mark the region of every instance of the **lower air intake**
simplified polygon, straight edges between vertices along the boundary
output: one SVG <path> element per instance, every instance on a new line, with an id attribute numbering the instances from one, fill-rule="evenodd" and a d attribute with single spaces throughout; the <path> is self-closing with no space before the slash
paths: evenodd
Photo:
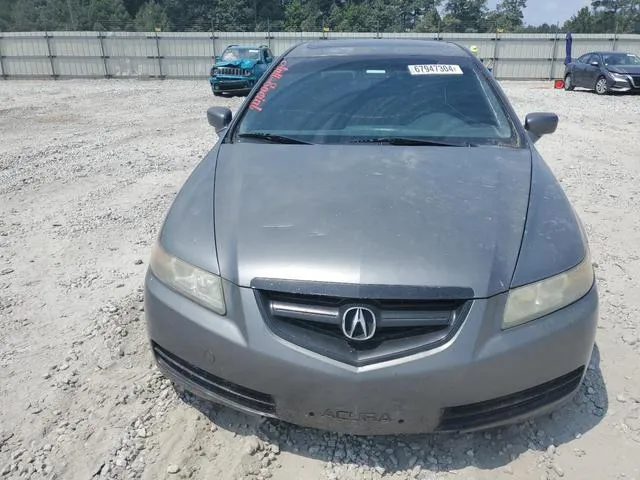
<path id="1" fill-rule="evenodd" d="M 451 407 L 444 409 L 440 424 L 438 428 L 439 431 L 461 431 L 479 428 L 514 418 L 527 413 L 544 407 L 568 396 L 578 388 L 585 368 L 581 367 L 571 372 L 551 381 L 517 393 L 482 402 L 459 406 Z"/>
<path id="2" fill-rule="evenodd" d="M 275 413 L 275 402 L 270 395 L 243 387 L 215 376 L 199 368 L 188 363 L 154 343 L 153 350 L 160 367 L 177 377 L 181 377 L 194 384 L 202 390 L 209 393 L 213 396 L 221 398 L 262 415 L 270 416 Z"/>

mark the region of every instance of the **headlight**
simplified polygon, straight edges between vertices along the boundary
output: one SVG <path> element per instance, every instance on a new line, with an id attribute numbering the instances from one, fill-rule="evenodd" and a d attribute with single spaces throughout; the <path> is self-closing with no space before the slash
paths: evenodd
<path id="1" fill-rule="evenodd" d="M 621 74 L 610 72 L 610 74 L 614 80 L 619 81 L 624 81 L 624 82 L 628 81 L 628 80 L 627 76 Z"/>
<path id="2" fill-rule="evenodd" d="M 504 314 L 502 328 L 505 329 L 518 326 L 551 313 L 565 307 L 578 300 L 588 293 L 594 283 L 594 274 L 589 253 L 582 262 L 575 267 L 560 274 L 535 283 L 514 289 L 509 292 Z"/>
<path id="3" fill-rule="evenodd" d="M 220 277 L 191 265 L 167 253 L 158 242 L 153 249 L 150 264 L 151 271 L 163 284 L 218 314 L 222 315 L 226 313 L 222 284 Z"/>

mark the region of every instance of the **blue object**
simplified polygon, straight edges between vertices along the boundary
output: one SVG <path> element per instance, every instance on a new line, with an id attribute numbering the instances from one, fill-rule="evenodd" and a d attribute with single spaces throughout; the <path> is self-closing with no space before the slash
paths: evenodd
<path id="1" fill-rule="evenodd" d="M 262 45 L 258 47 L 252 46 L 228 45 L 220 57 L 216 57 L 215 65 L 211 68 L 209 81 L 214 95 L 218 96 L 224 93 L 235 94 L 247 94 L 264 73 L 274 59 L 269 47 Z"/>
<path id="2" fill-rule="evenodd" d="M 572 35 L 570 32 L 566 34 L 566 52 L 565 65 L 567 65 L 572 62 Z"/>

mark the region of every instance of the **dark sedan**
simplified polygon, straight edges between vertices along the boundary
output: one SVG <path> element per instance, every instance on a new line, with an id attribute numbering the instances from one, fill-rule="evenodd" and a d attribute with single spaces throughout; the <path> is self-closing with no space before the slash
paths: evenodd
<path id="1" fill-rule="evenodd" d="M 570 91 L 576 88 L 586 88 L 592 90 L 601 95 L 613 92 L 640 92 L 640 57 L 634 54 L 617 52 L 590 52 L 567 65 L 565 71 L 565 89 Z"/>
<path id="2" fill-rule="evenodd" d="M 534 145 L 541 136 L 555 132 L 559 117 L 551 113 L 531 113 L 521 122 L 495 79 L 467 49 L 444 41 L 375 40 L 313 41 L 292 48 L 275 61 L 234 116 L 228 108 L 212 107 L 207 113 L 220 138 L 196 168 L 175 199 L 160 232 L 146 279 L 146 318 L 153 354 L 163 374 L 200 396 L 248 412 L 300 425 L 358 434 L 383 434 L 470 430 L 519 421 L 553 409 L 570 399 L 580 386 L 592 353 L 598 316 L 597 289 L 584 228 L 558 182 Z"/>

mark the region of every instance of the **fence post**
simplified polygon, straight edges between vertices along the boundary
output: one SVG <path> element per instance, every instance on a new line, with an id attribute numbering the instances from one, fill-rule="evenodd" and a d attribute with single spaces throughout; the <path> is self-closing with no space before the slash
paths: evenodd
<path id="1" fill-rule="evenodd" d="M 270 25 L 270 19 L 267 19 L 267 40 L 268 40 L 267 44 L 270 50 L 272 48 L 271 39 L 272 39 Z"/>
<path id="2" fill-rule="evenodd" d="M 101 53 L 101 57 L 103 61 L 104 69 L 104 74 L 105 78 L 110 78 L 113 76 L 109 74 L 108 67 L 108 58 L 105 53 L 104 42 L 105 35 L 104 35 L 102 31 L 100 31 L 99 33 L 98 31 L 98 36 L 100 44 Z"/>
<path id="3" fill-rule="evenodd" d="M 496 30 L 494 38 L 494 47 L 492 57 L 493 55 L 492 75 L 496 78 L 498 78 L 496 73 L 497 69 L 498 61 L 498 44 L 500 40 L 499 33 L 497 29 Z"/>
<path id="4" fill-rule="evenodd" d="M 617 42 L 618 38 L 618 35 L 617 30 L 614 34 L 612 41 L 612 51 L 616 51 Z"/>
<path id="5" fill-rule="evenodd" d="M 558 34 L 558 30 L 556 30 L 555 35 L 553 40 L 553 44 L 551 58 L 551 63 L 549 75 L 549 80 L 553 79 L 554 77 L 555 70 L 555 66 L 557 59 L 557 54 Z"/>
<path id="6" fill-rule="evenodd" d="M 212 18 L 211 25 L 211 37 L 213 49 L 213 55 L 215 61 L 216 53 L 216 40 L 217 38 L 215 32 L 215 28 L 213 19 Z"/>
<path id="7" fill-rule="evenodd" d="M 6 80 L 8 76 L 5 69 L 2 51 L 2 41 L 4 37 L 0 34 L 0 75 L 2 79 Z"/>
<path id="8" fill-rule="evenodd" d="M 163 73 L 162 66 L 162 57 L 160 51 L 160 39 L 157 31 L 156 30 L 155 35 L 156 51 L 158 63 L 159 77 L 162 79 L 166 78 L 165 77 Z"/>
<path id="9" fill-rule="evenodd" d="M 47 46 L 48 56 L 48 57 L 50 61 L 51 71 L 51 75 L 55 81 L 56 78 L 57 80 L 58 75 L 56 74 L 54 62 L 54 57 L 52 54 L 51 44 L 50 39 L 52 36 L 47 32 L 45 32 L 45 38 Z"/>

